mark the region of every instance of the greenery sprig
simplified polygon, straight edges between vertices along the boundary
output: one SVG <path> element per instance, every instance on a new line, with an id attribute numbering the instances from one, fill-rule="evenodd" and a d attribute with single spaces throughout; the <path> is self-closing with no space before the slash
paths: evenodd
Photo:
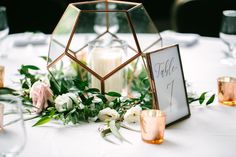
<path id="1" fill-rule="evenodd" d="M 207 92 L 203 92 L 199 97 L 195 96 L 195 97 L 192 96 L 188 97 L 188 101 L 190 105 L 192 103 L 198 101 L 201 106 L 206 100 L 205 106 L 206 104 L 206 106 L 210 104 L 214 101 L 215 97 L 215 94 L 211 95 L 210 98 L 206 99 L 208 98 L 206 98 Z"/>

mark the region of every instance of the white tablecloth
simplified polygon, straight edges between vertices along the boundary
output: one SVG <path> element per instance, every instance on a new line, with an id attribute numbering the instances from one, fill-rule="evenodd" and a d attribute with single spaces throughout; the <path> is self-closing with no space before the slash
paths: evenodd
<path id="1" fill-rule="evenodd" d="M 231 107 L 220 105 L 216 100 L 211 106 L 200 106 L 196 104 L 191 105 L 191 117 L 166 129 L 164 143 L 160 145 L 155 145 L 147 144 L 142 141 L 139 133 L 134 132 L 123 129 L 121 131 L 124 137 L 132 143 L 122 143 L 114 145 L 103 140 L 98 133 L 98 128 L 100 124 L 82 124 L 75 126 L 65 126 L 52 123 L 39 127 L 31 127 L 35 121 L 30 121 L 26 122 L 27 139 L 27 143 L 20 157 L 72 157 L 122 157 L 120 156 L 129 157 L 199 157 L 236 157 L 236 152 L 235 148 L 236 144 L 236 107 Z M 231 76 L 236 76 L 236 72 L 235 67 L 231 67 L 221 64 L 220 59 L 225 56 L 222 50 L 224 47 L 223 43 L 217 38 L 211 38 L 201 37 L 198 43 L 190 47 L 181 47 L 181 54 L 185 77 L 188 81 L 192 83 L 194 90 L 198 92 L 209 91 L 213 93 L 217 93 L 217 78 L 224 75 Z M 47 55 L 48 49 L 47 45 L 41 46 L 34 46 L 30 45 L 22 48 L 11 47 L 7 48 L 8 58 L 4 59 L 0 59 L 0 65 L 4 65 L 6 69 L 6 85 L 12 86 L 11 81 L 15 81 L 16 76 L 14 75 L 21 64 L 33 64 L 46 68 L 46 63 L 41 59 L 35 56 L 40 56 Z M 11 41 L 18 36 L 13 35 Z"/>

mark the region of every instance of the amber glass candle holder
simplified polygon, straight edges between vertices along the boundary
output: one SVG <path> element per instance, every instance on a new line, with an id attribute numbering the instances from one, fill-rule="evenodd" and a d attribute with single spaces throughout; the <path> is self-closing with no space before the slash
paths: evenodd
<path id="1" fill-rule="evenodd" d="M 141 132 L 142 140 L 145 142 L 153 144 L 161 144 L 164 140 L 164 135 L 166 120 L 166 114 L 163 112 L 159 110 L 145 110 L 141 112 L 140 120 Z"/>
<path id="2" fill-rule="evenodd" d="M 235 106 L 236 104 L 236 78 L 230 77 L 222 77 L 218 78 L 218 97 L 219 103 L 226 105 L 233 106 Z"/>

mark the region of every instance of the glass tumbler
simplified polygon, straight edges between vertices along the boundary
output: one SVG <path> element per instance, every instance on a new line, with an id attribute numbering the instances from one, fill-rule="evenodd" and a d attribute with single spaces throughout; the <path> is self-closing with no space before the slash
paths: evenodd
<path id="1" fill-rule="evenodd" d="M 9 32 L 9 29 L 7 19 L 6 11 L 6 7 L 2 6 L 0 6 L 0 57 L 5 57 L 8 55 L 4 52 L 3 45 L 4 47 L 3 41 L 7 36 Z"/>
<path id="2" fill-rule="evenodd" d="M 223 64 L 230 65 L 232 66 L 236 64 L 236 10 L 224 10 L 223 13 L 222 21 L 221 25 L 220 34 L 219 32 L 220 37 L 224 43 L 228 46 L 228 50 L 227 53 L 229 57 L 222 60 L 221 61 Z"/>
<path id="3" fill-rule="evenodd" d="M 23 118 L 22 115 L 22 109 L 21 102 L 18 98 L 12 97 L 8 97 L 4 96 L 4 97 L 0 96 L 0 157 L 12 157 L 16 156 L 23 150 L 26 140 L 26 135 Z"/>

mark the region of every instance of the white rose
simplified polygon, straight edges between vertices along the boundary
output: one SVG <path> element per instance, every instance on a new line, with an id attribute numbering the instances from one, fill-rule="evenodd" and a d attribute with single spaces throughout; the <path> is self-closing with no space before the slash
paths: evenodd
<path id="1" fill-rule="evenodd" d="M 104 109 L 100 111 L 99 110 L 98 118 L 102 121 L 116 120 L 117 119 L 120 117 L 119 113 L 115 110 L 108 107 Z"/>
<path id="2" fill-rule="evenodd" d="M 128 123 L 134 123 L 139 122 L 140 117 L 140 113 L 142 109 L 138 104 L 137 106 L 133 107 L 126 111 L 126 112 L 124 116 L 124 121 Z"/>
<path id="3" fill-rule="evenodd" d="M 55 100 L 55 106 L 58 112 L 63 112 L 69 110 L 71 110 L 73 107 L 73 100 L 76 103 L 78 103 L 76 95 L 72 93 L 65 93 L 67 94 L 63 94 L 58 96 L 57 97 Z"/>

